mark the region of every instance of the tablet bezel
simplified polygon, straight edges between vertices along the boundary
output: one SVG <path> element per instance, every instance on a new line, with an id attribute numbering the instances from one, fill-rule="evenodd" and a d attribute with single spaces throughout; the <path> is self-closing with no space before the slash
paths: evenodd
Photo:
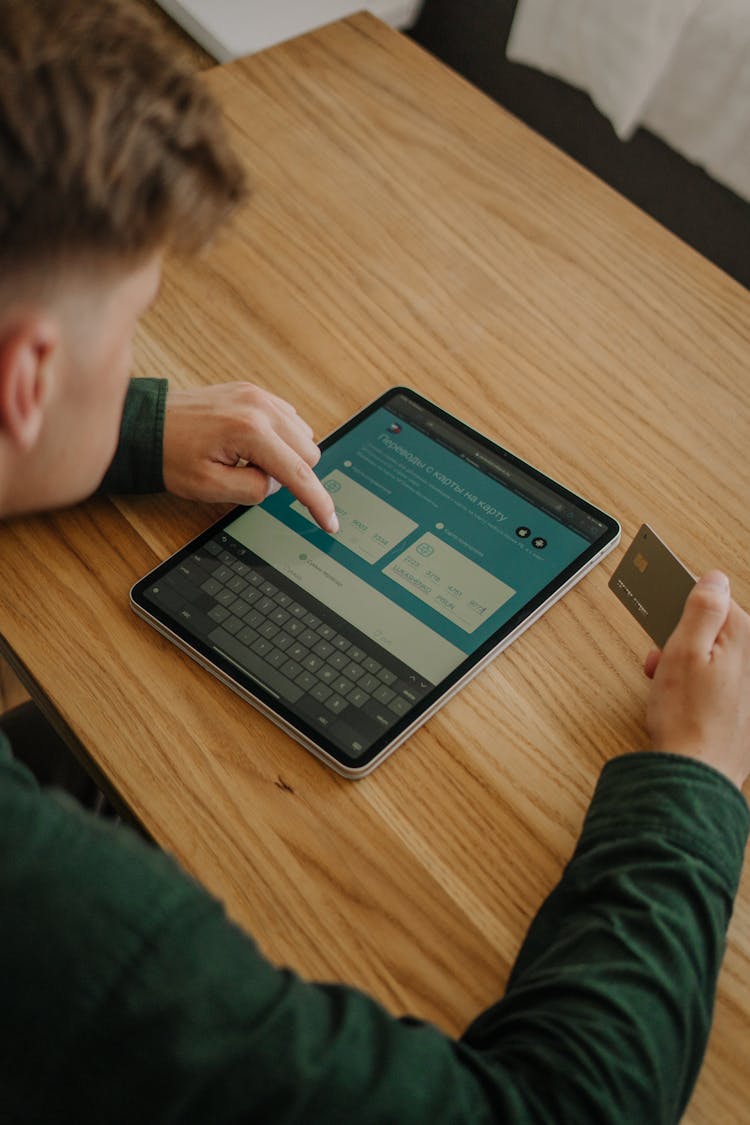
<path id="1" fill-rule="evenodd" d="M 252 678 L 142 596 L 145 589 L 237 519 L 249 507 L 237 506 L 135 583 L 130 592 L 132 610 L 292 736 L 298 742 L 341 775 L 351 779 L 364 777 L 380 764 L 426 720 L 582 578 L 620 541 L 620 525 L 613 517 L 409 387 L 390 388 L 341 425 L 321 442 L 320 447 L 324 452 L 364 420 L 398 396 L 404 396 L 502 459 L 602 523 L 606 531 L 508 620 L 408 712 L 378 738 L 364 754 L 352 758 Z"/>

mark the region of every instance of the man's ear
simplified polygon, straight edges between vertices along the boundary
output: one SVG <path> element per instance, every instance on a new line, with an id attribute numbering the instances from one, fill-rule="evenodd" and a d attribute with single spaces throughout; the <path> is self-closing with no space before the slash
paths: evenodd
<path id="1" fill-rule="evenodd" d="M 0 429 L 20 453 L 26 453 L 34 447 L 42 427 L 47 396 L 51 361 L 58 335 L 53 324 L 48 318 L 30 315 L 11 324 L 0 335 Z"/>

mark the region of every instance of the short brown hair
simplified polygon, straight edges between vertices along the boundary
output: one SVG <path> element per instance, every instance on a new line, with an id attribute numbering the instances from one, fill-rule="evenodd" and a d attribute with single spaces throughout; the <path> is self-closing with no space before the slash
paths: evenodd
<path id="1" fill-rule="evenodd" d="M 201 83 L 173 62 L 158 24 L 131 0 L 0 0 L 0 274 L 79 257 L 140 259 L 161 247 L 194 250 L 210 237 L 225 214 L 244 195 L 244 174 L 227 141 L 220 111 Z"/>

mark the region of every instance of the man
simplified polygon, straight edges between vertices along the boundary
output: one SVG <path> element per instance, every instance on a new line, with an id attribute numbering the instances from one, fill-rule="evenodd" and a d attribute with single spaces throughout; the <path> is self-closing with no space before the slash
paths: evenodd
<path id="1" fill-rule="evenodd" d="M 725 576 L 714 571 L 699 582 L 669 643 L 645 662 L 653 683 L 647 721 L 656 752 L 628 755 L 605 766 L 572 861 L 530 929 L 502 999 L 482 1014 L 458 1041 L 417 1020 L 395 1020 L 370 999 L 344 986 L 309 984 L 268 964 L 211 899 L 164 856 L 129 833 L 93 819 L 60 794 L 41 792 L 4 743 L 0 752 L 0 1117 L 3 1123 L 337 1123 L 677 1122 L 699 1070 L 750 817 L 740 789 L 750 770 L 750 618 L 731 600 Z M 333 527 L 330 503 L 311 470 L 318 456 L 308 427 L 278 398 L 246 385 L 183 395 L 146 380 L 128 388 L 129 344 L 138 318 L 156 294 L 161 252 L 202 243 L 242 192 L 242 179 L 209 99 L 171 65 L 151 27 L 125 0 L 0 0 L 0 510 L 4 515 L 74 502 L 104 481 L 106 487 L 168 487 L 184 496 L 254 501 L 280 482 L 292 488 L 323 526 Z"/>

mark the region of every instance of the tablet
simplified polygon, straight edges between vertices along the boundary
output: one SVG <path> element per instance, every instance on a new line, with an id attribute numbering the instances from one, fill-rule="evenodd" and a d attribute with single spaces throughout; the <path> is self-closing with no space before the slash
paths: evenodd
<path id="1" fill-rule="evenodd" d="M 620 540 L 618 521 L 412 390 L 400 387 L 389 390 L 325 439 L 316 471 L 335 503 L 341 530 L 333 536 L 320 529 L 301 503 L 284 488 L 256 506 L 236 508 L 137 583 L 130 593 L 134 610 L 333 769 L 350 778 L 360 778 L 377 766 L 440 706 L 589 571 Z"/>

